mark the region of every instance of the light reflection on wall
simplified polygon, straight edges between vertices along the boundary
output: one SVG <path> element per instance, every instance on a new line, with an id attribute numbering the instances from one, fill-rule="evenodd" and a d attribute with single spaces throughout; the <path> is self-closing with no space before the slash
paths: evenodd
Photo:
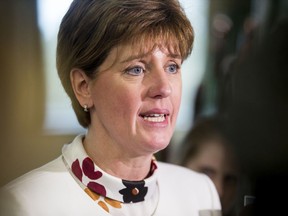
<path id="1" fill-rule="evenodd" d="M 85 131 L 78 123 L 70 102 L 70 100 L 64 91 L 57 73 L 56 66 L 56 49 L 57 35 L 60 23 L 63 16 L 68 9 L 70 4 L 71 4 L 72 0 L 38 0 L 38 20 L 39 26 L 42 36 L 43 48 L 45 59 L 45 67 L 46 89 L 46 104 L 44 129 L 44 133 L 53 134 L 64 134 L 79 133 Z"/>

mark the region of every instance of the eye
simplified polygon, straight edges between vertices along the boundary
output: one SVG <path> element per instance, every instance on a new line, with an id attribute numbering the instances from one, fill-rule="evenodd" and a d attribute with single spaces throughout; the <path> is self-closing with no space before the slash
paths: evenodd
<path id="1" fill-rule="evenodd" d="M 144 71 L 144 70 L 143 68 L 139 66 L 134 66 L 136 67 L 132 67 L 125 70 L 125 73 L 135 76 L 137 76 L 141 75 Z"/>
<path id="2" fill-rule="evenodd" d="M 169 67 L 166 68 L 166 72 L 174 74 L 175 73 L 177 73 L 180 68 L 179 65 L 175 64 L 171 64 L 167 66 Z"/>
<path id="3" fill-rule="evenodd" d="M 213 168 L 204 166 L 202 167 L 200 167 L 199 170 L 200 172 L 205 174 L 211 178 L 212 180 L 215 176 L 216 172 Z"/>

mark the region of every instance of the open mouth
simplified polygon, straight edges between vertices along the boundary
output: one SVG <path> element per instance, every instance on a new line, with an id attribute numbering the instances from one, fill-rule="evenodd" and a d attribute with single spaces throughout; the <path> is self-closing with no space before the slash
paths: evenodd
<path id="1" fill-rule="evenodd" d="M 163 122 L 165 121 L 167 116 L 169 115 L 165 114 L 150 114 L 148 115 L 140 115 L 145 121 L 152 122 Z"/>

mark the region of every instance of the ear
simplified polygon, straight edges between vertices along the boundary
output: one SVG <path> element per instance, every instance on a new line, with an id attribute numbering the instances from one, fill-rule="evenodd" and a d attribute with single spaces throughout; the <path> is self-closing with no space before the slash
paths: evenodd
<path id="1" fill-rule="evenodd" d="M 70 79 L 73 90 L 76 97 L 81 106 L 84 107 L 84 105 L 87 105 L 89 109 L 90 106 L 91 108 L 91 96 L 89 88 L 90 79 L 85 73 L 83 70 L 76 68 L 74 69 L 72 69 L 70 73 Z"/>

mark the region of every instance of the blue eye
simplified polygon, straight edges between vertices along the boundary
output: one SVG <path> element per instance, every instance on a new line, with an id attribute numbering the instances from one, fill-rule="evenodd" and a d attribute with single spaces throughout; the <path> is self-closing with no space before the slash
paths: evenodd
<path id="1" fill-rule="evenodd" d="M 142 74 L 144 71 L 144 69 L 143 68 L 139 66 L 134 66 L 136 67 L 128 68 L 125 72 L 131 75 L 137 76 Z"/>
<path id="2" fill-rule="evenodd" d="M 179 66 L 175 64 L 172 64 L 167 67 L 167 72 L 170 73 L 177 73 L 177 72 L 179 68 Z"/>

